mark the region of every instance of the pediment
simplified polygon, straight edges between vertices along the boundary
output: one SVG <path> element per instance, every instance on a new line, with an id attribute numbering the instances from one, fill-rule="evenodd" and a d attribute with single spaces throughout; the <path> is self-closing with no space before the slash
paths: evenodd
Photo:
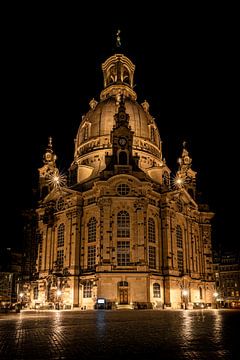
<path id="1" fill-rule="evenodd" d="M 59 199 L 60 197 L 64 197 L 72 195 L 77 195 L 80 193 L 77 191 L 75 191 L 65 187 L 61 187 L 59 188 L 53 188 L 49 194 L 44 198 L 43 203 L 46 203 L 50 201 L 55 201 Z"/>
<path id="2" fill-rule="evenodd" d="M 198 205 L 188 192 L 184 189 L 183 190 L 182 188 L 180 197 L 185 203 L 186 204 L 190 205 L 197 210 L 198 209 Z"/>

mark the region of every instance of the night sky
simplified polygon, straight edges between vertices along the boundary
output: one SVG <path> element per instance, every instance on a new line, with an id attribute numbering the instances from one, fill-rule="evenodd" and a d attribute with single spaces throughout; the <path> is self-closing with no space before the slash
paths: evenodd
<path id="1" fill-rule="evenodd" d="M 198 172 L 198 187 L 204 200 L 216 214 L 214 222 L 214 242 L 232 248 L 238 246 L 239 238 L 236 234 L 236 216 L 232 208 L 237 205 L 238 168 L 237 147 L 238 133 L 236 129 L 239 118 L 237 91 L 239 84 L 239 63 L 236 9 L 224 8 L 179 8 L 151 10 L 141 7 L 137 14 L 124 8 L 116 8 L 107 14 L 103 8 L 100 13 L 93 4 L 92 9 L 78 10 L 73 8 L 37 9 L 14 8 L 6 10 L 2 45 L 2 76 L 3 80 L 2 137 L 2 173 L 4 200 L 4 227 L 9 225 L 11 230 L 1 240 L 1 245 L 14 246 L 21 244 L 19 222 L 21 210 L 32 205 L 32 191 L 37 185 L 37 175 L 49 136 L 52 136 L 60 170 L 66 172 L 73 158 L 74 142 L 82 115 L 89 109 L 88 103 L 94 97 L 97 101 L 103 85 L 101 63 L 116 52 L 114 39 L 117 29 L 121 29 L 122 52 L 130 58 L 136 66 L 135 81 L 139 104 L 146 99 L 150 104 L 150 113 L 155 117 L 163 143 L 164 156 L 173 173 L 177 170 L 176 162 L 181 153 L 182 142 L 186 141 L 193 163 L 192 168 Z"/>

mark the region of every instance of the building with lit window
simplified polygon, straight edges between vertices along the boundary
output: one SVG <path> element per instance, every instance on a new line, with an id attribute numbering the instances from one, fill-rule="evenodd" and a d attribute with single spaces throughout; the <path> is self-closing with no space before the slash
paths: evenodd
<path id="1" fill-rule="evenodd" d="M 69 180 L 67 185 L 57 166 L 51 137 L 43 158 L 43 165 L 39 170 L 40 203 L 36 211 L 38 220 L 37 233 L 38 245 L 37 268 L 37 277 L 32 286 L 30 303 L 32 307 L 50 307 L 93 309 L 101 306 L 107 308 L 190 308 L 200 306 L 204 307 L 213 303 L 213 294 L 215 290 L 212 265 L 211 234 L 211 221 L 213 214 L 207 207 L 198 203 L 196 193 L 196 172 L 191 168 L 192 160 L 184 142 L 177 173 L 174 178 L 163 157 L 160 134 L 154 119 L 150 114 L 148 101 L 138 104 L 133 84 L 135 65 L 123 54 L 115 54 L 107 59 L 102 65 L 104 84 L 99 101 L 92 99 L 89 104 L 89 111 L 82 118 L 76 135 L 74 157 L 69 169 Z"/>
<path id="2" fill-rule="evenodd" d="M 213 267 L 216 283 L 216 303 L 217 307 L 233 308 L 240 308 L 240 255 L 239 251 L 215 251 L 213 255 Z"/>

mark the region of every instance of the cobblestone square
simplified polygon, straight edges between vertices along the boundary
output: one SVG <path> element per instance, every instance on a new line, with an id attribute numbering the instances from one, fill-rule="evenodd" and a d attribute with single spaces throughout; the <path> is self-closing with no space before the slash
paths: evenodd
<path id="1" fill-rule="evenodd" d="M 172 359 L 200 359 L 213 360 L 221 359 L 228 360 L 237 359 L 237 344 L 239 337 L 240 311 L 224 310 L 181 310 L 177 311 L 169 310 L 145 310 L 127 311 L 123 310 L 111 311 L 100 310 L 96 311 L 65 311 L 31 312 L 23 311 L 19 314 L 0 314 L 0 359 L 115 359 L 149 359 L 154 358 L 167 360 Z"/>

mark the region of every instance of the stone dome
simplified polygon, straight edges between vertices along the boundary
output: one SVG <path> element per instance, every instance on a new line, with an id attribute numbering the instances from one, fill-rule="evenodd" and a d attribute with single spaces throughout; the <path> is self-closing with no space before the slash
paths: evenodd
<path id="1" fill-rule="evenodd" d="M 81 147 L 86 142 L 92 139 L 109 136 L 115 124 L 114 116 L 119 108 L 115 97 L 110 97 L 99 102 L 94 109 L 91 109 L 82 119 L 77 136 L 77 147 Z M 126 112 L 129 116 L 129 121 L 131 128 L 134 132 L 135 138 L 143 139 L 152 142 L 154 146 L 160 147 L 160 137 L 154 120 L 149 113 L 145 112 L 143 108 L 137 101 L 126 98 L 125 102 Z M 155 133 L 153 136 L 153 129 Z"/>
<path id="2" fill-rule="evenodd" d="M 107 59 L 102 65 L 104 80 L 104 88 L 101 93 L 99 102 L 93 99 L 89 103 L 90 109 L 85 116 L 83 116 L 80 124 L 75 142 L 74 164 L 78 166 L 77 175 L 77 182 L 82 182 L 87 179 L 98 176 L 101 171 L 105 168 L 105 154 L 111 154 L 112 149 L 111 138 L 111 132 L 115 124 L 114 115 L 117 113 L 121 96 L 124 97 L 126 112 L 129 116 L 129 124 L 133 133 L 133 154 L 140 157 L 139 166 L 143 171 L 147 172 L 149 168 L 162 166 L 162 156 L 160 135 L 154 119 L 149 112 L 149 104 L 145 100 L 141 105 L 136 101 L 137 97 L 133 87 L 133 76 L 135 67 L 129 59 L 120 53 Z"/>

